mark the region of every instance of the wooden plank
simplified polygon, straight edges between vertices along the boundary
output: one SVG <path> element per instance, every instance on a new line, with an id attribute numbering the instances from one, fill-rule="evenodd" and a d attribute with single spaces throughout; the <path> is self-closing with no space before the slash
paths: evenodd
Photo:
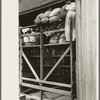
<path id="1" fill-rule="evenodd" d="M 40 78 L 42 81 L 43 77 L 43 70 L 44 72 L 43 63 L 43 31 L 41 30 L 41 26 L 40 28 L 41 32 L 40 37 Z M 43 100 L 43 91 L 40 91 L 41 96 L 41 100 Z M 40 84 L 41 86 L 43 85 L 41 84 Z"/>
<path id="2" fill-rule="evenodd" d="M 75 0 L 76 6 L 76 29 L 75 27 L 76 31 L 76 82 L 77 96 L 77 100 L 80 100 L 79 95 L 80 97 L 79 84 L 80 80 L 79 79 L 79 68 L 80 66 L 79 67 L 80 63 L 79 65 L 81 57 L 80 54 L 81 52 L 79 50 L 81 44 L 81 40 L 82 40 L 80 37 L 81 33 L 80 35 L 81 31 L 81 0 Z"/>
<path id="3" fill-rule="evenodd" d="M 26 96 L 26 94 L 22 94 L 22 93 L 18 96 L 21 97 Z"/>
<path id="4" fill-rule="evenodd" d="M 59 64 L 68 52 L 70 49 L 70 45 L 63 54 L 58 60 L 51 70 L 49 72 L 45 77 L 43 80 L 46 80 L 55 69 Z"/>
<path id="5" fill-rule="evenodd" d="M 27 63 L 30 69 L 37 80 L 39 80 L 39 78 L 32 66 L 28 60 L 26 56 L 22 50 L 22 55 L 25 60 Z"/>
<path id="6" fill-rule="evenodd" d="M 71 88 L 71 85 L 69 84 L 61 83 L 48 81 L 41 80 L 37 80 L 35 79 L 22 77 L 22 80 L 25 80 L 35 82 L 46 84 L 59 86 L 64 87 Z"/>
<path id="7" fill-rule="evenodd" d="M 69 45 L 70 42 L 65 42 L 67 43 L 61 43 L 49 44 L 45 44 L 43 45 L 44 47 L 47 46 L 45 47 L 50 46 L 60 46 Z M 20 46 L 24 48 L 33 47 L 40 47 L 40 45 L 28 45 L 26 46 Z"/>
<path id="8" fill-rule="evenodd" d="M 33 33 L 29 34 L 25 34 L 20 37 L 31 36 L 41 35 L 39 34 L 41 33 L 37 32 L 35 33 L 31 34 Z"/>
<path id="9" fill-rule="evenodd" d="M 70 73 L 71 85 L 72 89 L 71 87 L 71 94 L 73 98 L 73 55 L 72 57 L 73 53 L 72 50 L 73 52 L 72 43 L 72 36 L 73 28 L 71 28 L 70 35 Z M 71 24 L 72 26 L 72 23 Z"/>
<path id="10" fill-rule="evenodd" d="M 19 47 L 20 45 L 19 52 L 19 84 L 23 83 L 22 82 L 21 78 L 22 76 L 22 48 L 23 50 L 22 46 L 21 48 L 22 44 L 21 31 L 20 27 L 19 30 Z"/>
<path id="11" fill-rule="evenodd" d="M 27 26 L 21 27 L 21 29 L 29 28 L 38 26 L 36 25 L 29 25 Z"/>
<path id="12" fill-rule="evenodd" d="M 40 90 L 45 91 L 54 92 L 55 93 L 62 94 L 66 95 L 71 96 L 71 93 L 68 91 L 61 90 L 57 89 L 50 88 L 42 86 L 33 85 L 26 83 L 22 83 L 22 86 L 29 87 L 31 88 Z"/>
<path id="13" fill-rule="evenodd" d="M 28 45 L 26 46 L 20 46 L 24 48 L 35 47 L 40 47 L 40 45 Z"/>
<path id="14" fill-rule="evenodd" d="M 97 3 L 98 0 L 76 0 L 81 4 L 78 7 L 80 6 L 81 7 L 77 9 L 80 9 L 80 11 L 78 10 L 79 15 L 77 19 L 78 23 L 77 22 L 78 26 L 76 27 L 80 28 L 78 30 L 77 36 L 78 34 L 77 47 L 77 54 L 79 54 L 75 56 L 77 56 L 77 64 L 78 70 L 77 68 L 78 74 L 78 89 L 77 87 L 78 91 L 78 96 L 77 94 L 78 100 L 97 100 L 97 71 L 98 73 L 97 68 L 97 55 L 98 57 L 97 48 L 98 47 L 97 44 L 98 35 L 97 30 L 97 13 L 98 13 L 96 8 L 98 8 L 96 3 Z M 81 18 L 81 19 L 79 18 L 80 16 Z"/>
<path id="15" fill-rule="evenodd" d="M 67 45 L 71 42 L 67 42 L 65 43 L 61 43 L 49 44 L 45 44 L 42 46 L 60 46 Z"/>
<path id="16" fill-rule="evenodd" d="M 40 78 L 42 81 L 43 77 L 43 32 L 41 32 L 40 37 Z"/>
<path id="17" fill-rule="evenodd" d="M 26 90 L 20 93 L 22 94 L 30 91 L 31 89 L 30 88 Z"/>
<path id="18" fill-rule="evenodd" d="M 51 30 L 49 31 L 44 31 L 43 34 L 51 33 L 52 33 L 64 32 L 64 31 L 63 27 L 62 29 Z M 27 36 L 40 35 L 42 33 L 39 32 L 34 33 L 32 34 L 33 33 L 29 34 L 24 34 L 20 36 L 24 37 Z M 35 25 L 30 25 L 32 26 L 28 26 L 26 27 L 31 27 Z M 23 29 L 23 28 L 22 27 L 22 29 Z M 49 35 L 50 34 L 48 34 L 48 35 Z"/>
<path id="19" fill-rule="evenodd" d="M 63 32 L 65 31 L 63 27 L 62 29 L 57 29 L 48 31 L 44 31 L 43 34 L 50 33 L 54 33 Z M 48 34 L 48 35 L 49 35 L 50 34 Z"/>
<path id="20" fill-rule="evenodd" d="M 58 65 L 58 67 L 70 68 L 70 66 L 66 65 Z M 42 65 L 45 67 L 52 67 L 52 65 Z"/>
<path id="21" fill-rule="evenodd" d="M 51 55 L 51 57 L 56 57 L 54 58 L 61 57 L 61 55 L 60 55 Z M 32 57 L 40 57 L 40 55 L 31 55 L 33 56 L 29 56 Z M 66 55 L 65 57 L 70 57 L 70 55 Z M 44 56 L 43 56 L 44 58 L 46 57 Z"/>

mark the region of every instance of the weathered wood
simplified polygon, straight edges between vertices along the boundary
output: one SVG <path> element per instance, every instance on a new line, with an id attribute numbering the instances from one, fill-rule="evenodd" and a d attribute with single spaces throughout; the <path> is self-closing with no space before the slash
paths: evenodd
<path id="1" fill-rule="evenodd" d="M 72 50 L 73 52 L 72 45 L 72 33 L 73 29 L 72 31 L 73 28 L 71 28 L 70 35 L 70 72 L 71 84 L 71 88 L 72 86 L 71 90 L 71 94 L 73 97 L 72 91 L 73 93 L 73 60 L 72 62 L 73 58 L 73 54 Z M 72 21 L 71 24 L 72 26 Z"/>
<path id="2" fill-rule="evenodd" d="M 30 91 L 32 89 L 30 88 L 22 92 L 20 93 L 23 94 Z"/>
<path id="3" fill-rule="evenodd" d="M 22 50 L 22 46 L 21 48 L 22 44 L 21 31 L 21 29 L 19 29 L 19 47 L 20 45 L 19 52 L 19 84 L 23 83 L 22 82 L 21 78 L 22 76 L 22 52 L 21 54 Z"/>
<path id="4" fill-rule="evenodd" d="M 43 80 L 46 80 L 55 69 L 59 64 L 68 52 L 70 49 L 70 48 L 69 46 L 66 50 L 58 60 L 51 70 L 49 72 L 45 77 Z"/>
<path id="5" fill-rule="evenodd" d="M 77 28 L 78 41 L 77 39 L 77 63 L 78 81 L 77 79 L 78 85 L 77 83 L 78 87 L 77 88 L 78 94 L 77 96 L 78 100 L 97 100 L 97 35 L 98 37 L 97 32 L 97 13 L 96 9 L 97 7 L 97 3 L 96 5 L 97 0 L 78 0 L 76 1 L 80 4 L 76 5 L 78 6 L 77 9 L 81 9 L 76 12 L 80 14 L 76 16 L 78 17 L 77 20 L 77 26 L 79 26 L 75 28 Z M 81 4 L 81 8 L 80 6 Z"/>
<path id="6" fill-rule="evenodd" d="M 60 43 L 50 44 L 46 44 L 42 45 L 45 47 L 46 46 L 60 46 L 65 45 L 69 45 L 69 42 L 65 42 L 67 43 Z M 25 48 L 29 47 L 27 48 L 31 47 L 29 48 L 34 47 L 40 47 L 40 45 L 36 45 L 32 44 L 34 45 L 25 46 L 21 46 L 21 47 Z"/>
<path id="7" fill-rule="evenodd" d="M 36 45 L 32 44 L 34 45 L 31 45 L 27 46 L 29 45 L 25 46 L 21 46 L 24 48 L 28 48 L 31 47 L 29 48 L 34 47 L 40 47 L 40 45 Z"/>
<path id="8" fill-rule="evenodd" d="M 81 44 L 81 40 L 82 40 L 80 36 L 81 34 L 81 0 L 75 0 L 76 4 L 76 82 L 77 96 L 77 100 L 80 100 L 79 96 L 80 96 L 79 86 L 79 82 L 81 82 L 81 80 L 79 80 L 79 67 L 82 67 L 78 65 L 81 65 L 80 58 L 81 60 L 81 52 L 79 50 Z"/>
<path id="9" fill-rule="evenodd" d="M 39 78 L 32 66 L 28 60 L 26 56 L 22 50 L 22 55 L 25 60 L 27 63 L 30 69 L 37 80 L 39 80 Z"/>
<path id="10" fill-rule="evenodd" d="M 33 36 L 40 35 L 40 32 L 37 32 L 33 34 L 25 34 L 20 37 L 30 36 Z"/>
<path id="11" fill-rule="evenodd" d="M 43 78 L 43 74 L 44 76 L 43 71 L 44 71 L 43 64 L 43 31 L 41 30 L 41 26 L 40 28 L 41 32 L 40 37 L 40 78 L 42 81 Z M 40 91 L 41 95 L 41 100 L 43 100 L 43 91 Z M 43 85 L 41 84 L 40 84 L 41 86 Z"/>
<path id="12" fill-rule="evenodd" d="M 49 33 L 55 33 L 62 32 L 66 31 L 62 28 L 63 29 L 57 29 L 48 31 L 44 31 L 43 34 Z M 48 35 L 49 35 L 50 34 L 48 34 Z"/>
<path id="13" fill-rule="evenodd" d="M 42 46 L 60 46 L 69 44 L 69 42 L 65 42 L 67 43 L 61 43 L 49 44 L 45 44 Z"/>
<path id="14" fill-rule="evenodd" d="M 29 87 L 34 89 L 38 89 L 39 90 L 52 92 L 66 95 L 71 96 L 71 93 L 68 91 L 57 89 L 50 88 L 42 86 L 33 85 L 26 83 L 22 83 L 22 86 Z"/>
<path id="15" fill-rule="evenodd" d="M 51 57 L 58 58 L 56 57 L 61 57 L 61 55 L 51 55 Z M 31 55 L 33 56 L 29 56 L 32 57 L 40 57 L 40 55 Z M 70 55 L 66 55 L 65 57 L 70 57 Z M 45 58 L 47 56 L 42 56 Z"/>
<path id="16" fill-rule="evenodd" d="M 35 79 L 22 77 L 22 80 L 25 80 L 35 82 L 46 84 L 58 86 L 64 87 L 71 88 L 71 85 L 69 84 L 61 83 L 48 81 L 41 80 L 37 80 Z"/>
<path id="17" fill-rule="evenodd" d="M 30 25 L 26 26 L 20 28 L 22 29 L 27 28 L 36 27 L 36 25 Z"/>
<path id="18" fill-rule="evenodd" d="M 70 66 L 64 65 L 58 65 L 59 67 L 66 68 L 70 68 Z M 44 65 L 42 66 L 48 67 L 52 67 L 52 65 Z"/>

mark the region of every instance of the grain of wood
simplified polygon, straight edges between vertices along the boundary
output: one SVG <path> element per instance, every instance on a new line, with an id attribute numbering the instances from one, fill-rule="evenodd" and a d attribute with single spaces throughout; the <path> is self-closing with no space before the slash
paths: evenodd
<path id="1" fill-rule="evenodd" d="M 96 64 L 97 58 L 97 43 L 96 45 L 97 41 L 97 37 L 96 24 L 96 1 L 92 0 L 79 0 L 75 1 L 80 3 L 81 4 L 77 5 L 79 9 L 79 5 L 81 5 L 80 10 L 82 11 L 80 11 L 77 9 L 80 16 L 81 18 L 80 20 L 77 18 L 77 26 L 79 27 L 76 27 L 77 31 L 77 69 L 78 67 L 77 72 L 78 77 L 77 83 L 78 81 L 77 86 L 78 86 L 77 89 L 78 93 L 77 98 L 77 100 L 95 100 L 97 99 L 96 94 L 97 94 L 96 91 L 96 82 L 97 78 L 96 77 L 96 72 L 97 74 L 96 70 L 97 62 Z M 76 14 L 77 16 L 78 18 L 79 16 L 77 14 Z"/>

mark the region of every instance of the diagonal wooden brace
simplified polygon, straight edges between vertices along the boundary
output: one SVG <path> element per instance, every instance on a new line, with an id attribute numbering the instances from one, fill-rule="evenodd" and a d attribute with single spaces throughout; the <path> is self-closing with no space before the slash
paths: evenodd
<path id="1" fill-rule="evenodd" d="M 39 80 L 39 78 L 32 66 L 28 60 L 26 56 L 22 50 L 22 55 L 25 60 L 27 63 L 30 69 L 37 80 Z"/>
<path id="2" fill-rule="evenodd" d="M 53 67 L 45 77 L 43 80 L 46 80 L 55 69 L 59 64 L 66 55 L 70 49 L 70 45 L 63 54 L 58 60 L 56 63 Z"/>

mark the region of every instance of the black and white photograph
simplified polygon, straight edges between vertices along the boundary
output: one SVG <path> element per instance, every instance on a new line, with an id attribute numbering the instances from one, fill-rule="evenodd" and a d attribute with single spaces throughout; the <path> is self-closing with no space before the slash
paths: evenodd
<path id="1" fill-rule="evenodd" d="M 2 100 L 17 100 L 98 100 L 98 75 L 99 71 L 98 64 L 98 42 L 99 38 L 98 31 L 98 0 L 14 0 L 16 1 L 10 0 L 17 4 L 16 6 L 5 1 L 2 1 L 2 20 L 1 18 L 2 24 L 2 54 L 1 52 L 2 58 L 2 86 L 1 84 L 2 92 Z M 5 5 L 10 5 L 11 10 Z"/>

